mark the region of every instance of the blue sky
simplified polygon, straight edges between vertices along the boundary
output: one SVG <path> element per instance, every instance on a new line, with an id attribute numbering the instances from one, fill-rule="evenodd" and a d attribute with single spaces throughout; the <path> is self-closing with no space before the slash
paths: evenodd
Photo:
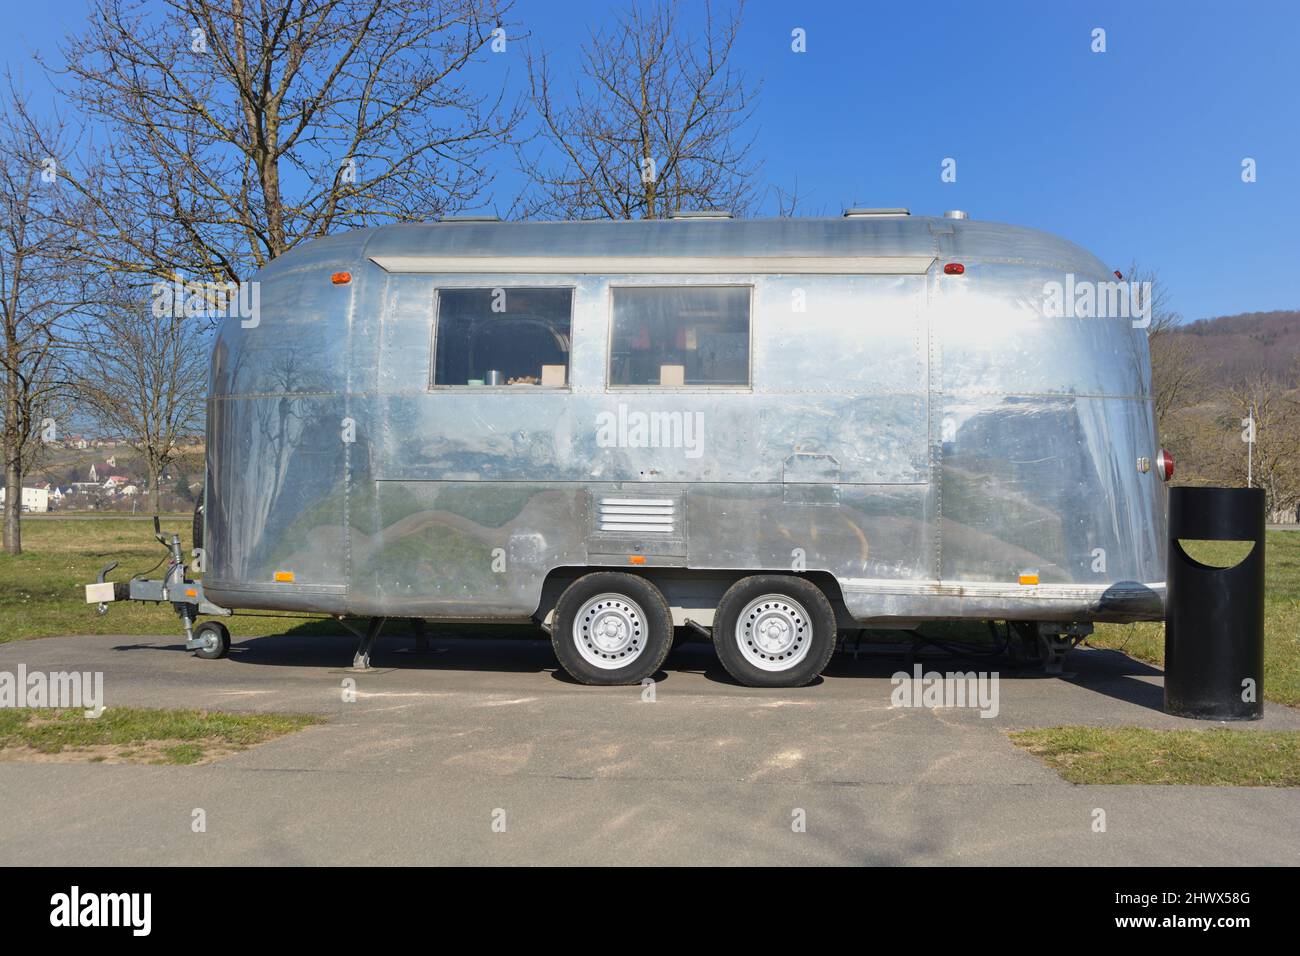
<path id="1" fill-rule="evenodd" d="M 783 2 L 755 0 L 746 11 L 736 64 L 764 83 L 755 120 L 764 179 L 807 196 L 801 213 L 837 215 L 844 205 L 906 206 L 919 215 L 965 208 L 973 217 L 1043 228 L 1080 243 L 1119 269 L 1134 259 L 1159 271 L 1176 309 L 1189 319 L 1236 312 L 1300 308 L 1300 6 L 1293 2 L 977 2 Z M 553 65 L 563 70 L 581 41 L 619 0 L 523 0 L 515 12 L 529 32 L 552 51 Z M 33 47 L 52 54 L 58 38 L 81 20 L 82 0 L 22 6 L 10 1 L 0 46 L 6 62 L 34 80 L 36 71 L 22 62 Z M 501 60 L 516 81 L 522 77 L 522 50 L 516 45 Z M 945 157 L 957 159 L 957 182 L 941 183 L 940 166 Z M 789 34 L 797 26 L 807 33 L 807 53 L 792 53 Z M 1243 184 L 1240 165 L 1246 156 L 1256 160 L 1258 181 Z M 1106 29 L 1106 53 L 1091 53 L 1092 29 Z M 502 178 L 499 206 L 508 206 L 509 174 Z"/>

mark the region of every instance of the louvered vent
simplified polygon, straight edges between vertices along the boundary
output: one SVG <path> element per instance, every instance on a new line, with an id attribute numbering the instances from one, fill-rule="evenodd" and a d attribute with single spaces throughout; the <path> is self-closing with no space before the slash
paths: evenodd
<path id="1" fill-rule="evenodd" d="M 604 532 L 631 532 L 649 534 L 672 534 L 675 529 L 675 504 L 672 498 L 642 498 L 608 497 L 599 500 L 599 531 Z"/>

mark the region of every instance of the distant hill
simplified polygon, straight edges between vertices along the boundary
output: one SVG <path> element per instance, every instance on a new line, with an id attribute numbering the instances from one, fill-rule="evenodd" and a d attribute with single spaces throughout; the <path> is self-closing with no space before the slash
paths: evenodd
<path id="1" fill-rule="evenodd" d="M 1212 385 L 1226 385 L 1262 369 L 1290 387 L 1300 386 L 1300 311 L 1273 311 L 1240 314 L 1203 319 L 1182 325 L 1175 335 L 1193 342 L 1196 359 L 1208 370 Z"/>

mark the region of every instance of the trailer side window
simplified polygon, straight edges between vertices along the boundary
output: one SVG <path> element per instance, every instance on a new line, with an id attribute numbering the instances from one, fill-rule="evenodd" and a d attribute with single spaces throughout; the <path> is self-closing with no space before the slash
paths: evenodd
<path id="1" fill-rule="evenodd" d="M 657 286 L 653 287 L 621 287 L 613 289 L 613 330 L 611 340 L 609 379 L 610 386 L 719 386 L 749 385 L 750 287 Z"/>
<path id="2" fill-rule="evenodd" d="M 503 288 L 445 289 L 438 291 L 433 386 L 524 385 L 562 387 L 568 385 L 572 299 L 572 288 Z"/>

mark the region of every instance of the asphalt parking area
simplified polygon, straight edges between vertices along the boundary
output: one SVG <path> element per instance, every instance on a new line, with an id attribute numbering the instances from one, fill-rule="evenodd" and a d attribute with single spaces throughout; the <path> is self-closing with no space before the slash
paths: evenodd
<path id="1" fill-rule="evenodd" d="M 949 657 L 922 658 L 925 670 L 997 669 L 1000 676 L 999 713 L 986 719 L 975 709 L 893 708 L 890 676 L 904 664 L 900 656 L 837 657 L 819 684 L 796 690 L 756 690 L 731 684 L 706 645 L 686 645 L 671 656 L 649 701 L 643 687 L 591 688 L 567 680 L 544 641 L 434 639 L 422 654 L 406 639 L 381 640 L 368 674 L 349 670 L 354 642 L 343 638 L 267 637 L 237 642 L 228 661 L 201 661 L 184 652 L 173 638 L 57 637 L 0 645 L 0 670 L 103 670 L 107 705 L 324 713 L 329 722 L 202 767 L 0 763 L 0 863 L 11 864 L 736 864 L 1296 864 L 1300 857 L 1300 789 L 1072 786 L 1005 739 L 1006 730 L 1075 722 L 1184 728 L 1206 726 L 1161 714 L 1161 672 L 1112 651 L 1073 651 L 1063 678 Z M 1242 729 L 1300 729 L 1300 711 L 1270 704 L 1264 720 Z M 197 807 L 205 810 L 206 832 L 191 827 Z M 1096 809 L 1105 811 L 1106 831 L 1095 831 Z M 344 701 L 348 680 L 355 680 L 355 701 Z"/>

